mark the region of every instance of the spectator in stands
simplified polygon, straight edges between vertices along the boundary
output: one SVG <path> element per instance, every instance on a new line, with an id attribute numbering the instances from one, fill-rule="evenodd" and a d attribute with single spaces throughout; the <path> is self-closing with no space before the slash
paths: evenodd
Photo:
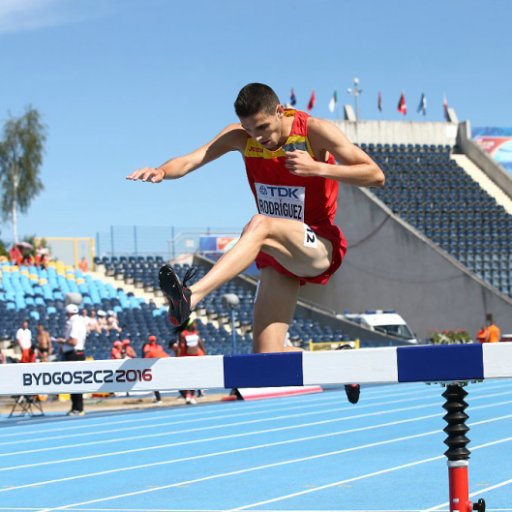
<path id="1" fill-rule="evenodd" d="M 115 342 L 114 340 L 113 346 L 111 352 L 111 358 L 114 359 L 124 359 L 123 350 L 123 345 L 121 341 L 120 340 L 116 340 Z"/>
<path id="2" fill-rule="evenodd" d="M 193 313 L 184 326 L 177 328 L 178 336 L 178 340 L 172 347 L 177 357 L 197 356 L 201 356 L 206 354 L 204 343 L 200 337 L 195 322 L 195 316 Z M 187 404 L 196 404 L 195 395 L 196 394 L 195 390 L 182 390 L 180 392 L 185 398 Z"/>
<path id="3" fill-rule="evenodd" d="M 28 362 L 32 359 L 32 355 L 31 351 L 32 347 L 32 334 L 29 328 L 29 321 L 26 319 L 22 321 L 21 327 L 17 330 L 16 335 L 16 339 L 19 347 L 21 351 L 21 358 L 20 362 Z"/>
<path id="4" fill-rule="evenodd" d="M 113 311 L 109 311 L 108 310 L 106 324 L 107 322 L 107 329 L 109 332 L 112 331 L 121 332 L 122 330 L 119 325 L 118 322 L 117 314 Z"/>
<path id="5" fill-rule="evenodd" d="M 18 246 L 17 245 L 13 245 L 9 251 L 10 260 L 13 265 L 17 265 L 19 266 L 22 264 L 23 260 L 23 256 L 22 252 Z"/>
<path id="6" fill-rule="evenodd" d="M 104 331 L 108 331 L 108 327 L 106 315 L 106 312 L 102 310 L 98 310 L 97 315 L 97 317 L 99 332 Z"/>
<path id="7" fill-rule="evenodd" d="M 84 273 L 88 272 L 88 263 L 86 258 L 84 257 L 82 257 L 78 264 L 78 268 Z"/>
<path id="8" fill-rule="evenodd" d="M 91 309 L 91 310 L 88 316 L 87 312 L 87 308 L 83 308 L 82 312 L 82 316 L 85 320 L 88 334 L 92 332 L 100 333 L 101 329 L 95 309 Z"/>
<path id="9" fill-rule="evenodd" d="M 246 269 L 255 261 L 261 270 L 258 293 L 254 305 L 253 328 L 253 351 L 258 352 L 279 352 L 298 349 L 284 346 L 285 336 L 294 313 L 300 285 L 308 283 L 325 284 L 341 265 L 347 246 L 343 233 L 334 222 L 337 206 L 338 182 L 367 187 L 384 185 L 385 177 L 378 165 L 363 151 L 351 143 L 339 129 L 328 121 L 310 117 L 307 113 L 283 107 L 274 91 L 268 85 L 253 83 L 245 86 L 239 93 L 235 103 L 235 110 L 240 122 L 229 125 L 211 141 L 184 156 L 170 159 L 159 167 L 138 169 L 129 175 L 127 179 L 158 183 L 166 179 L 176 179 L 232 151 L 239 151 L 244 159 L 249 182 L 259 211 L 246 225 L 238 242 L 218 260 L 209 272 L 188 288 L 187 281 L 193 276 L 187 272 L 182 281 L 170 265 L 165 265 L 159 270 L 160 285 L 169 302 L 169 317 L 174 326 L 179 326 L 186 322 L 191 312 L 203 298 Z"/>
<path id="10" fill-rule="evenodd" d="M 131 345 L 131 343 L 129 339 L 126 339 L 122 340 L 122 347 L 123 353 L 125 358 L 136 358 L 137 356 L 136 352 L 135 351 Z"/>
<path id="11" fill-rule="evenodd" d="M 39 357 L 41 362 L 48 362 L 49 358 L 52 353 L 52 347 L 51 338 L 49 333 L 41 322 L 37 326 L 37 336 L 36 334 L 37 342 L 37 346 Z"/>
<path id="12" fill-rule="evenodd" d="M 501 337 L 501 331 L 498 326 L 494 323 L 493 314 L 486 314 L 486 324 L 477 334 L 477 340 L 482 343 L 495 343 L 500 341 Z"/>
<path id="13" fill-rule="evenodd" d="M 47 265 L 49 253 L 48 249 L 44 247 L 38 247 L 36 251 L 35 260 L 35 265 L 40 268 L 45 269 L 47 268 Z"/>
<path id="14" fill-rule="evenodd" d="M 145 358 L 149 358 L 170 357 L 165 351 L 161 345 L 157 343 L 157 337 L 151 334 L 148 338 L 148 342 L 143 347 L 143 353 Z"/>
<path id="15" fill-rule="evenodd" d="M 80 314 L 86 326 L 87 333 L 89 334 L 90 331 L 89 327 L 90 321 L 90 317 L 87 308 L 83 307 L 85 308 L 82 308 Z"/>
<path id="16" fill-rule="evenodd" d="M 67 320 L 65 330 L 65 336 L 56 340 L 61 346 L 62 357 L 64 361 L 85 361 L 85 344 L 87 332 L 85 323 L 82 317 L 78 313 L 78 307 L 73 304 L 66 305 L 66 312 Z M 67 415 L 84 415 L 83 395 L 76 393 L 71 395 L 72 407 Z"/>
<path id="17" fill-rule="evenodd" d="M 157 337 L 151 334 L 148 338 L 148 342 L 143 347 L 143 358 L 164 358 L 169 356 L 165 351 L 162 346 L 157 343 Z M 160 392 L 155 390 L 154 392 L 155 396 L 155 400 L 157 404 L 162 404 L 161 396 Z"/>

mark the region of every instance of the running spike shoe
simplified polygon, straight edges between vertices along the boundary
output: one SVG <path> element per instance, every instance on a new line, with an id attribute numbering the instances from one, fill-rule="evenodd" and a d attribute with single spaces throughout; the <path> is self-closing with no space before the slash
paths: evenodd
<path id="1" fill-rule="evenodd" d="M 169 264 L 165 264 L 160 268 L 159 275 L 159 286 L 169 303 L 169 318 L 171 323 L 175 326 L 179 326 L 185 323 L 189 318 L 191 311 L 190 303 L 191 293 L 190 289 L 186 286 L 188 281 L 194 276 L 197 270 L 192 267 L 187 270 L 182 283 L 177 274 Z"/>

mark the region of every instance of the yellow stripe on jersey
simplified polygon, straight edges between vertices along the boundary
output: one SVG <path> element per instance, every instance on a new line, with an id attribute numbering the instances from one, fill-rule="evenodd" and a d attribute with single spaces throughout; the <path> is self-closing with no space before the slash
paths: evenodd
<path id="1" fill-rule="evenodd" d="M 250 137 L 245 147 L 244 156 L 247 157 L 269 159 L 285 157 L 285 151 L 290 151 L 296 149 L 305 150 L 314 158 L 314 154 L 307 138 L 302 135 L 296 134 L 289 136 L 286 142 L 282 147 L 275 151 L 270 151 Z"/>

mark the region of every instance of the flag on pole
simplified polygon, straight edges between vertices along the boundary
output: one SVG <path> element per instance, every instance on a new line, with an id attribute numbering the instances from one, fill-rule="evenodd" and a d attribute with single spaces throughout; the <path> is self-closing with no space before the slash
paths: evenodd
<path id="1" fill-rule="evenodd" d="M 427 105 L 426 97 L 424 93 L 422 93 L 419 105 L 418 106 L 417 112 L 419 113 L 421 112 L 424 116 L 426 115 Z"/>
<path id="2" fill-rule="evenodd" d="M 448 114 L 449 107 L 446 95 L 443 95 L 443 105 L 444 117 L 446 121 L 449 121 L 449 112 Z"/>
<path id="3" fill-rule="evenodd" d="M 291 89 L 290 100 L 290 104 L 291 106 L 295 106 L 297 102 L 294 90 L 294 88 Z"/>
<path id="4" fill-rule="evenodd" d="M 307 106 L 307 110 L 310 111 L 314 108 L 316 98 L 315 91 L 316 90 L 313 90 Z"/>
<path id="5" fill-rule="evenodd" d="M 405 97 L 403 91 L 400 96 L 399 101 L 397 107 L 398 112 L 402 113 L 405 116 L 407 113 L 407 107 Z"/>
<path id="6" fill-rule="evenodd" d="M 381 113 L 382 111 L 382 96 L 381 91 L 378 91 L 377 106 L 378 109 Z"/>
<path id="7" fill-rule="evenodd" d="M 332 96 L 329 102 L 328 108 L 331 113 L 334 112 L 337 102 L 338 102 L 337 97 L 337 93 L 338 92 L 334 91 Z"/>

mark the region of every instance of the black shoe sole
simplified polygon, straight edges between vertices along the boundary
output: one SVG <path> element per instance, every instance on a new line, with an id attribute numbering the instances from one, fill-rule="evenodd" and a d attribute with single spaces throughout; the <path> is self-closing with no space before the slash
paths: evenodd
<path id="1" fill-rule="evenodd" d="M 345 385 L 345 390 L 347 397 L 348 401 L 353 404 L 357 404 L 359 400 L 360 396 L 360 385 L 356 384 L 351 384 L 353 385 Z"/>

